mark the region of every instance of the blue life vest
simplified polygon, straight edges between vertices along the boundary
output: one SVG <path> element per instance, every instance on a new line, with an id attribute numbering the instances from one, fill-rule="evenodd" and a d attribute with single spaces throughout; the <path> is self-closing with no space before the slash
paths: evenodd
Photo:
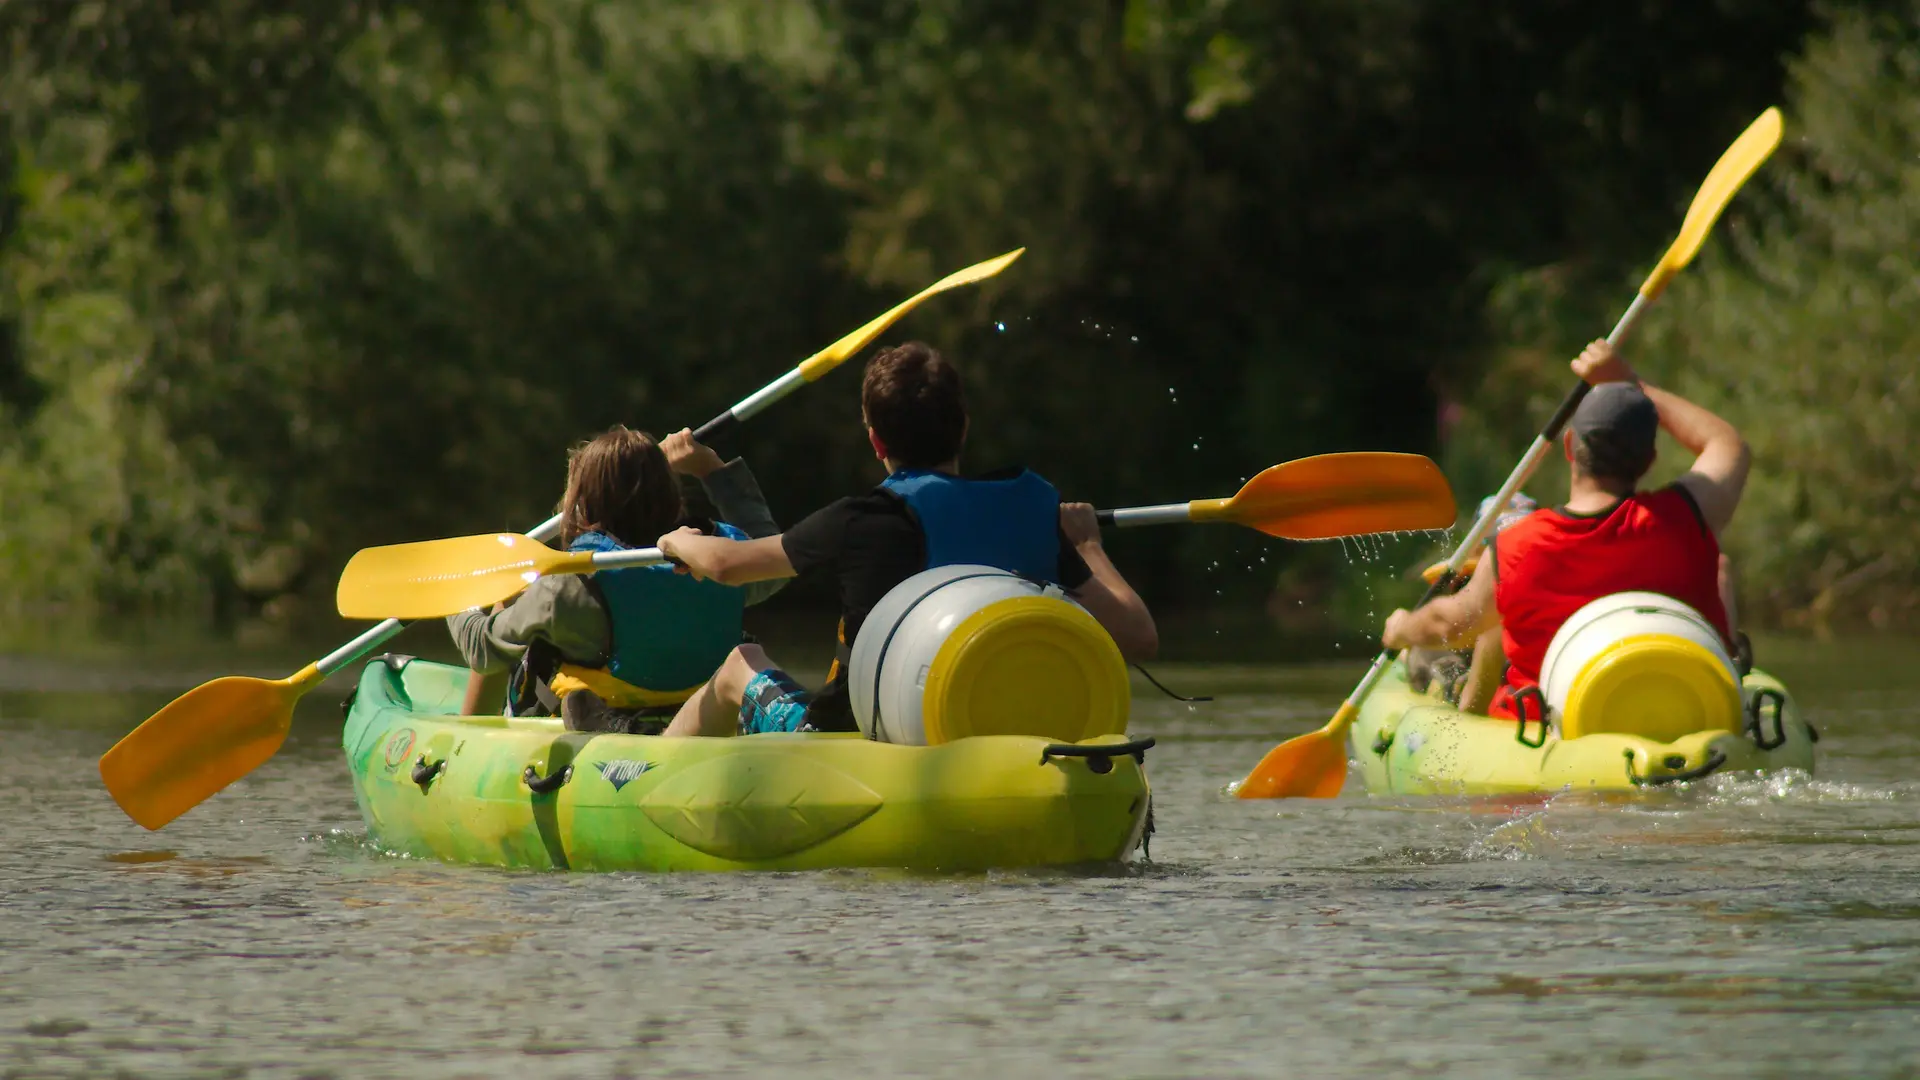
<path id="1" fill-rule="evenodd" d="M 890 475 L 880 487 L 902 498 L 918 517 L 924 536 L 927 556 L 925 568 L 968 563 L 986 564 L 1044 582 L 1059 583 L 1059 496 L 1054 486 L 1028 469 L 1006 478 L 970 479 L 936 471 L 903 470 Z"/>
<path id="2" fill-rule="evenodd" d="M 590 577 L 606 604 L 611 631 L 610 654 L 607 670 L 616 678 L 646 690 L 668 693 L 691 689 L 710 679 L 742 637 L 743 589 L 676 573 L 670 564 L 597 571 Z M 568 550 L 606 552 L 628 549 L 605 533 L 587 532 L 576 539 Z M 717 522 L 717 534 L 738 542 L 750 538 L 740 528 Z"/>

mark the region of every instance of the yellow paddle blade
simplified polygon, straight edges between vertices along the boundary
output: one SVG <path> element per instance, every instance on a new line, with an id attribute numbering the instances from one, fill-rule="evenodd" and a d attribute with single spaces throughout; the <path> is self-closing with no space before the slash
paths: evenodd
<path id="1" fill-rule="evenodd" d="M 1689 208 L 1678 237 L 1639 291 L 1650 300 L 1659 295 L 1670 278 L 1691 262 L 1723 210 L 1746 181 L 1778 146 L 1783 134 L 1782 116 L 1777 107 L 1770 107 L 1758 117 L 1722 156 L 1710 172 Z"/>
<path id="2" fill-rule="evenodd" d="M 295 702 L 324 678 L 317 667 L 310 665 L 287 679 L 275 680 L 227 676 L 202 685 L 174 700 L 113 746 L 98 762 L 107 790 L 132 820 L 150 830 L 157 830 L 262 764 L 277 751 L 289 731 Z"/>
<path id="3" fill-rule="evenodd" d="M 340 615 L 349 618 L 409 620 L 445 616 L 511 599 L 544 574 L 591 571 L 591 553 L 565 554 L 522 534 L 497 533 L 367 548 L 356 552 L 342 572 L 335 597 Z"/>
<path id="4" fill-rule="evenodd" d="M 1234 791 L 1238 798 L 1254 799 L 1300 797 L 1333 798 L 1339 794 L 1347 774 L 1346 731 L 1357 711 L 1351 704 L 1343 704 L 1335 719 L 1323 728 L 1288 740 L 1270 750 Z"/>
<path id="5" fill-rule="evenodd" d="M 992 278 L 1025 253 L 1023 247 L 950 274 L 804 361 L 797 368 L 805 381 L 813 382 L 831 371 L 928 298 L 950 289 Z"/>
<path id="6" fill-rule="evenodd" d="M 1458 516 L 1453 494 L 1441 470 L 1425 456 L 1399 453 L 1361 452 L 1318 455 L 1275 465 L 1255 476 L 1232 498 L 1189 502 L 1189 517 L 1195 521 L 1223 521 L 1246 525 L 1278 538 L 1312 540 L 1373 533 L 1448 528 Z"/>

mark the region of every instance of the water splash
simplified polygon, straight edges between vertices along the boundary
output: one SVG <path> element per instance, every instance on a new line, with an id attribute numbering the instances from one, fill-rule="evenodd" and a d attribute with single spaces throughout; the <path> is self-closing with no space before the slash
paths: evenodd
<path id="1" fill-rule="evenodd" d="M 1701 788 L 1700 800 L 1705 805 L 1727 807 L 1792 806 L 1920 801 L 1920 782 L 1908 781 L 1881 787 L 1818 779 L 1798 769 L 1764 774 L 1731 774 L 1712 777 Z"/>

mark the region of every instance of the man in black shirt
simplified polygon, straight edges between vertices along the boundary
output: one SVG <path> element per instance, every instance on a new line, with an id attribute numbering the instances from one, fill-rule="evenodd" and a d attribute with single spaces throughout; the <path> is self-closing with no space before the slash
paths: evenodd
<path id="1" fill-rule="evenodd" d="M 1062 502 L 1050 484 L 1026 469 L 962 479 L 957 468 L 968 422 L 958 371 L 931 347 L 915 342 L 881 352 L 869 362 L 862 383 L 862 405 L 869 441 L 890 476 L 872 493 L 838 500 L 777 536 L 743 542 L 723 541 L 684 528 L 661 537 L 658 545 L 695 575 L 734 585 L 820 570 L 836 575 L 842 614 L 837 655 L 825 688 L 811 695 L 753 644 L 737 647 L 711 681 L 689 700 L 665 733 L 671 735 L 727 735 L 762 731 L 855 730 L 845 684 L 850 650 L 868 613 L 895 585 L 925 568 L 980 562 L 1060 585 L 1099 621 L 1129 660 L 1149 659 L 1158 647 L 1152 615 L 1105 554 L 1092 507 Z"/>

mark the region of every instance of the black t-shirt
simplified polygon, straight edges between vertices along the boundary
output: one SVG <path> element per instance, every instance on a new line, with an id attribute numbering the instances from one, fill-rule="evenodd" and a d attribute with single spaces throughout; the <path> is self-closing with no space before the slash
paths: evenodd
<path id="1" fill-rule="evenodd" d="M 783 534 L 783 549 L 797 575 L 821 570 L 835 575 L 841 608 L 841 641 L 849 650 L 869 612 L 895 586 L 926 567 L 925 538 L 919 522 L 903 499 L 885 490 L 839 500 L 798 522 Z M 842 664 L 836 663 L 827 686 L 816 695 L 809 720 L 826 730 L 850 730 L 853 726 Z M 1057 581 L 1068 590 L 1077 589 L 1091 579 L 1091 569 L 1061 533 Z"/>

